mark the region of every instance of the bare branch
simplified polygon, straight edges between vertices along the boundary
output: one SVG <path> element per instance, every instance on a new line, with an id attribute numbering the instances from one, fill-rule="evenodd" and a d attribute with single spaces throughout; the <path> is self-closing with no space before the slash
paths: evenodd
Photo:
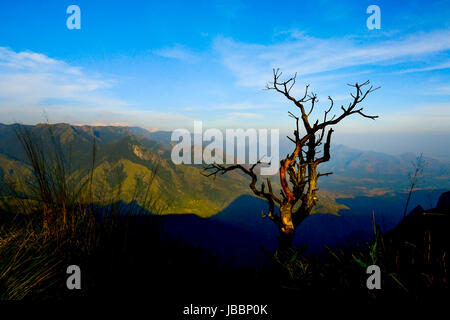
<path id="1" fill-rule="evenodd" d="M 318 173 L 317 177 L 326 176 L 333 174 L 333 172 L 328 172 L 324 173 Z"/>
<path id="2" fill-rule="evenodd" d="M 309 119 L 319 101 L 316 94 L 309 91 L 309 85 L 305 86 L 304 95 L 298 99 L 291 95 L 292 90 L 296 82 L 297 74 L 285 81 L 281 80 L 282 72 L 278 69 L 273 69 L 273 81 L 266 85 L 266 90 L 274 90 L 284 96 L 294 104 L 301 111 L 298 116 L 289 111 L 288 115 L 295 120 L 294 138 L 286 137 L 295 144 L 295 149 L 280 161 L 279 177 L 281 185 L 280 196 L 275 196 L 270 180 L 262 181 L 258 190 L 256 185 L 258 178 L 254 171 L 255 167 L 262 162 L 259 161 L 248 168 L 241 165 L 232 165 L 228 166 L 213 164 L 204 169 L 206 176 L 215 176 L 237 169 L 243 172 L 251 178 L 250 187 L 254 194 L 265 199 L 270 206 L 267 215 L 262 212 L 262 216 L 267 217 L 274 221 L 279 228 L 281 234 L 292 238 L 294 230 L 311 212 L 317 201 L 317 182 L 320 177 L 331 175 L 332 172 L 319 173 L 318 166 L 322 163 L 330 160 L 330 154 L 331 138 L 334 131 L 332 127 L 347 117 L 356 114 L 364 118 L 375 120 L 379 115 L 370 115 L 365 112 L 362 104 L 368 95 L 378 89 L 371 86 L 368 80 L 360 84 L 349 84 L 353 92 L 349 95 L 353 98 L 347 106 L 341 105 L 340 110 L 330 118 L 330 114 L 334 106 L 334 100 L 328 95 L 329 105 L 324 112 L 322 122 L 318 119 L 312 124 Z M 280 215 L 274 214 L 275 203 L 280 206 Z M 301 137 L 299 123 L 303 123 L 301 128 L 307 132 Z M 301 202 L 298 207 L 294 208 L 297 202 Z M 325 138 L 325 143 L 321 146 Z"/>
<path id="3" fill-rule="evenodd" d="M 263 184 L 259 191 L 256 186 L 257 181 L 257 177 L 254 171 L 256 166 L 262 163 L 261 161 L 257 161 L 256 163 L 252 165 L 249 169 L 239 164 L 233 165 L 228 166 L 219 164 L 211 164 L 204 167 L 202 174 L 207 177 L 214 176 L 214 177 L 218 174 L 224 174 L 227 172 L 232 171 L 237 169 L 240 170 L 250 177 L 251 179 L 250 187 L 254 194 L 260 197 L 268 198 L 272 198 L 275 202 L 280 204 L 281 200 L 273 194 L 273 192 L 268 193 L 264 192 Z"/>

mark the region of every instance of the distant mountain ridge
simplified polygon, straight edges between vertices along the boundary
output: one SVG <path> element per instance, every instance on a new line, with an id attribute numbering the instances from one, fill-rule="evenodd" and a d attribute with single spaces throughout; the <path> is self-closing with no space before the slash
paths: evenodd
<path id="1" fill-rule="evenodd" d="M 320 180 L 320 187 L 333 192 L 342 192 L 344 185 L 346 189 L 345 196 L 354 195 L 375 196 L 392 192 L 399 192 L 406 191 L 410 184 L 408 176 L 413 170 L 413 165 L 418 155 L 413 153 L 405 153 L 398 155 L 393 155 L 380 152 L 360 150 L 343 145 L 331 145 L 331 160 L 321 165 L 321 171 L 332 171 L 333 175 Z M 419 182 L 418 188 L 429 189 L 445 189 L 450 187 L 450 159 L 438 159 L 429 157 L 425 154 L 423 158 L 425 164 L 423 177 Z M 134 129 L 136 134 L 142 135 L 163 145 L 171 145 L 170 137 L 172 133 L 168 131 L 146 132 Z M 280 157 L 292 151 L 292 142 L 284 141 L 280 137 Z"/>
<path id="2" fill-rule="evenodd" d="M 410 185 L 409 174 L 413 172 L 414 166 L 416 162 L 417 155 L 410 153 L 398 155 L 390 155 L 378 152 L 358 150 L 341 145 L 335 145 L 331 147 L 331 160 L 323 165 L 323 170 L 332 171 L 334 174 L 328 177 L 325 187 L 330 190 L 342 190 L 343 184 L 348 186 L 344 193 L 355 196 L 359 195 L 374 196 L 397 192 L 403 192 L 407 191 Z M 418 183 L 417 188 L 422 189 L 448 189 L 450 186 L 450 160 L 435 159 L 424 156 L 423 159 L 425 163 L 423 170 L 423 174 L 420 178 Z"/>
<path id="3" fill-rule="evenodd" d="M 208 217 L 222 210 L 235 199 L 243 194 L 250 194 L 248 187 L 249 179 L 238 172 L 232 172 L 226 175 L 219 175 L 215 180 L 201 175 L 202 166 L 198 165 L 174 165 L 170 158 L 172 144 L 170 140 L 171 132 L 165 131 L 153 132 L 137 127 L 99 126 L 77 126 L 61 123 L 50 125 L 60 144 L 71 148 L 73 166 L 79 175 L 86 175 L 92 163 L 92 152 L 94 137 L 97 145 L 95 176 L 101 186 L 108 186 L 108 173 L 119 171 L 126 177 L 124 182 L 125 200 L 130 197 L 136 175 L 150 175 L 153 169 L 158 165 L 158 175 L 156 183 L 162 200 L 168 204 L 168 213 L 194 213 L 201 216 Z M 408 186 L 408 174 L 411 170 L 415 155 L 409 154 L 394 156 L 376 152 L 361 151 L 340 145 L 333 145 L 331 151 L 331 160 L 321 166 L 321 171 L 333 171 L 333 175 L 321 178 L 319 182 L 320 193 L 318 206 L 315 212 L 336 214 L 346 207 L 336 203 L 335 199 L 340 197 L 377 196 L 406 190 Z M 31 172 L 28 161 L 14 131 L 14 125 L 0 124 L 0 181 L 16 172 L 22 174 Z M 450 189 L 450 161 L 425 158 L 428 163 L 424 170 L 425 181 L 419 183 L 419 188 L 430 189 Z M 33 126 L 29 125 L 23 126 L 46 141 L 46 123 Z M 274 188 L 278 187 L 278 179 L 273 179 Z"/>
<path id="4" fill-rule="evenodd" d="M 135 189 L 136 177 L 150 177 L 153 170 L 157 169 L 157 173 L 153 191 L 167 207 L 164 213 L 193 213 L 206 217 L 214 214 L 222 209 L 241 194 L 248 192 L 248 182 L 246 178 L 236 173 L 219 177 L 215 180 L 206 178 L 201 174 L 202 168 L 198 166 L 182 165 L 174 165 L 170 159 L 170 151 L 167 147 L 146 138 L 141 135 L 133 135 L 132 130 L 125 127 L 106 127 L 74 126 L 66 124 L 55 124 L 50 126 L 58 143 L 70 150 L 71 166 L 75 175 L 82 177 L 87 176 L 92 165 L 94 136 L 96 143 L 96 150 L 94 175 L 96 195 L 113 193 L 119 177 L 125 177 L 122 183 L 123 201 L 131 201 Z M 0 125 L 0 164 L 1 172 L 0 177 L 4 179 L 16 175 L 23 175 L 24 171 L 31 172 L 30 164 L 16 136 L 13 125 Z M 47 146 L 46 150 L 52 150 L 50 138 L 45 125 L 25 126 L 34 136 L 42 138 L 43 143 Z"/>

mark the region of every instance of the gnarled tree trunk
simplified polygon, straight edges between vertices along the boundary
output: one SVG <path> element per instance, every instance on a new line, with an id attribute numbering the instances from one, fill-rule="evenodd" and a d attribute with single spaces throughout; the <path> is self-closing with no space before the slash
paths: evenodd
<path id="1" fill-rule="evenodd" d="M 278 240 L 278 246 L 280 250 L 288 249 L 292 247 L 292 243 L 295 232 L 295 228 L 292 219 L 292 205 L 289 203 L 283 204 L 280 208 L 281 225 L 279 226 L 279 230 L 280 234 Z"/>
<path id="2" fill-rule="evenodd" d="M 240 170 L 252 178 L 250 188 L 256 196 L 263 198 L 269 203 L 268 213 L 263 217 L 269 217 L 277 226 L 280 233 L 278 240 L 279 252 L 291 252 L 292 243 L 296 228 L 309 216 L 317 201 L 317 182 L 319 178 L 333 173 L 319 173 L 317 169 L 318 165 L 330 159 L 330 144 L 333 131 L 332 127 L 348 116 L 355 114 L 374 120 L 377 116 L 363 114 L 363 108 L 356 108 L 366 97 L 370 93 L 378 89 L 371 87 L 363 92 L 362 88 L 369 84 L 369 80 L 361 84 L 349 85 L 357 90 L 351 96 L 352 100 L 347 107 L 341 106 L 342 111 L 339 116 L 334 115 L 331 119 L 326 119 L 334 106 L 333 98 L 329 97 L 330 105 L 325 111 L 323 121 L 310 122 L 309 118 L 318 101 L 316 93 L 308 93 L 309 86 L 307 86 L 303 97 L 298 99 L 291 96 L 290 92 L 296 81 L 296 75 L 286 81 L 280 81 L 281 72 L 273 69 L 273 82 L 265 88 L 282 94 L 299 108 L 301 114 L 297 117 L 289 111 L 289 115 L 296 120 L 296 130 L 294 130 L 294 138 L 288 137 L 295 145 L 293 152 L 280 161 L 280 169 L 279 174 L 281 186 L 280 193 L 281 197 L 273 193 L 270 179 L 267 178 L 267 191 L 264 180 L 259 189 L 256 185 L 258 178 L 253 169 L 262 162 L 259 161 L 248 168 L 239 164 L 228 166 L 217 164 L 210 165 L 205 168 L 205 172 L 211 171 L 204 176 L 210 176 L 236 169 Z M 319 152 L 317 149 L 321 146 L 324 138 L 323 153 L 321 157 L 316 157 Z M 306 133 L 301 137 L 300 133 L 299 122 L 301 122 Z M 274 209 L 277 204 L 280 208 L 280 215 L 275 214 Z M 311 105 L 308 111 L 305 107 L 307 103 Z"/>

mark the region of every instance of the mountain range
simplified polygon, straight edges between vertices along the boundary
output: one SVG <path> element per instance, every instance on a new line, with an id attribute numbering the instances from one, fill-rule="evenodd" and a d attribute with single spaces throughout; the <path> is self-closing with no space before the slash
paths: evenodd
<path id="1" fill-rule="evenodd" d="M 85 180 L 93 163 L 94 138 L 95 142 L 94 178 L 97 196 L 114 193 L 120 181 L 123 202 L 131 201 L 138 177 L 149 177 L 157 170 L 156 178 L 152 186 L 154 192 L 165 205 L 165 214 L 191 213 L 203 217 L 209 217 L 222 211 L 241 195 L 251 195 L 248 186 L 250 180 L 239 172 L 230 172 L 225 175 L 218 175 L 215 179 L 202 176 L 202 165 L 176 165 L 170 160 L 171 150 L 170 131 L 152 132 L 136 127 L 100 126 L 78 126 L 60 123 L 50 125 L 42 124 L 21 126 L 40 141 L 48 151 L 50 156 L 52 148 L 51 137 L 48 131 L 50 129 L 58 145 L 61 145 L 70 161 L 71 174 Z M 331 160 L 323 165 L 323 171 L 333 171 L 333 175 L 321 178 L 319 182 L 319 200 L 315 213 L 339 214 L 340 210 L 349 209 L 347 205 L 339 202 L 340 198 L 386 196 L 407 191 L 409 184 L 408 173 L 412 171 L 416 155 L 406 154 L 396 156 L 375 152 L 357 150 L 341 145 L 333 145 L 331 149 Z M 31 174 L 31 166 L 16 134 L 17 125 L 0 124 L 0 182 L 17 177 Z M 419 181 L 418 187 L 423 190 L 450 189 L 450 161 L 425 158 L 424 178 Z M 274 189 L 279 187 L 278 179 L 273 179 Z M 288 153 L 281 147 L 280 154 Z"/>

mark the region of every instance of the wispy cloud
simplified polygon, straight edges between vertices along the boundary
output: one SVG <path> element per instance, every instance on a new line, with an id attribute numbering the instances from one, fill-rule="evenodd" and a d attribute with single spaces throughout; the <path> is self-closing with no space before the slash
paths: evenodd
<path id="1" fill-rule="evenodd" d="M 449 69 L 450 67 L 450 62 L 445 62 L 439 64 L 425 67 L 419 68 L 412 68 L 404 70 L 399 71 L 398 73 L 405 73 L 420 72 L 424 72 L 438 70 Z"/>
<path id="2" fill-rule="evenodd" d="M 10 72 L 2 70 L 2 76 L 0 79 L 0 96 L 9 100 L 18 102 L 23 101 L 39 103 L 47 99 L 76 101 L 88 103 L 93 103 L 99 100 L 99 96 L 89 94 L 101 89 L 109 88 L 110 84 L 104 80 L 85 77 L 84 75 L 78 76 L 72 76 L 55 70 L 51 72 L 46 71 L 26 72 Z M 116 101 L 115 103 L 122 104 L 122 102 Z"/>
<path id="3" fill-rule="evenodd" d="M 183 61 L 184 62 L 193 62 L 198 60 L 199 56 L 195 54 L 189 49 L 179 44 L 175 44 L 174 46 L 170 47 L 153 50 L 153 53 L 159 56 L 166 58 L 174 59 Z"/>
<path id="4" fill-rule="evenodd" d="M 436 88 L 433 92 L 433 94 L 438 95 L 450 95 L 450 85 L 446 85 L 448 86 L 443 86 Z"/>
<path id="5" fill-rule="evenodd" d="M 41 107 L 47 103 L 63 106 L 66 102 L 81 107 L 94 108 L 107 105 L 111 108 L 126 106 L 125 102 L 97 92 L 113 87 L 114 82 L 95 75 L 89 75 L 83 72 L 81 68 L 72 66 L 60 60 L 53 59 L 42 54 L 33 52 L 16 52 L 10 49 L 1 47 L 0 52 L 0 92 L 3 107 L 8 107 L 13 111 L 15 107 L 32 106 Z"/>
<path id="6" fill-rule="evenodd" d="M 348 38 L 324 39 L 307 36 L 300 32 L 296 33 L 296 38 L 268 45 L 242 43 L 229 38 L 220 37 L 216 38 L 214 45 L 215 50 L 220 54 L 222 63 L 236 76 L 238 85 L 262 87 L 271 76 L 271 69 L 276 67 L 285 70 L 295 70 L 303 75 L 313 75 L 351 67 L 377 65 L 382 64 L 391 65 L 413 59 L 419 60 L 428 55 L 450 50 L 450 31 L 441 30 L 432 32 L 416 34 L 397 40 L 378 40 L 374 42 L 363 42 Z"/>
<path id="7" fill-rule="evenodd" d="M 120 123 L 124 125 L 136 125 L 148 128 L 156 124 L 162 128 L 169 128 L 173 126 L 181 126 L 192 119 L 185 116 L 154 110 L 152 108 L 140 109 L 125 101 L 115 97 L 112 90 L 117 82 L 97 74 L 88 74 L 81 68 L 70 65 L 64 61 L 51 58 L 41 53 L 29 52 L 17 52 L 0 46 L 0 122 L 16 122 L 33 123 L 45 121 L 47 115 L 52 122 L 66 122 L 84 124 L 96 123 L 101 118 L 101 123 L 109 125 Z"/>
<path id="8" fill-rule="evenodd" d="M 51 71 L 56 69 L 63 70 L 63 73 L 80 75 L 81 73 L 80 69 L 75 67 L 70 67 L 62 61 L 50 58 L 43 54 L 29 51 L 17 52 L 5 47 L 0 47 L 0 67 L 18 70 L 24 70 L 31 71 L 29 70 L 40 71 Z"/>
<path id="9" fill-rule="evenodd" d="M 394 111 L 381 115 L 381 117 L 375 121 L 358 121 L 357 117 L 346 120 L 346 125 L 339 129 L 339 132 L 346 133 L 362 132 L 365 133 L 410 133 L 414 134 L 429 133 L 449 133 L 448 123 L 450 123 L 450 103 L 430 103 L 428 104 L 417 104 L 412 106 L 407 110 L 401 110 L 395 111 L 394 107 L 390 108 Z"/>

